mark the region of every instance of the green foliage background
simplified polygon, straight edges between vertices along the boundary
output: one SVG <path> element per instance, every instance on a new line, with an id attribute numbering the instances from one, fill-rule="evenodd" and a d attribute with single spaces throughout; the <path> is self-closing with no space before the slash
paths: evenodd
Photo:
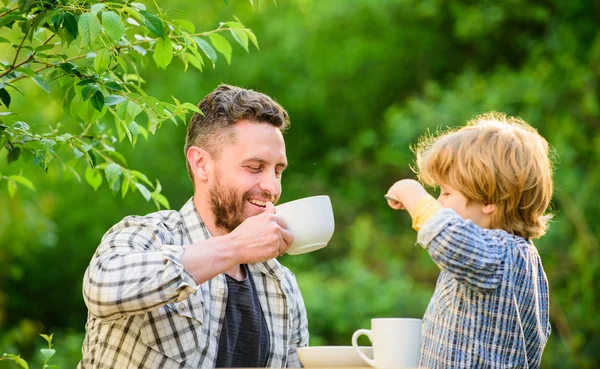
<path id="1" fill-rule="evenodd" d="M 290 166 L 283 179 L 283 201 L 322 193 L 331 196 L 336 218 L 336 232 L 327 248 L 303 256 L 285 256 L 280 260 L 296 274 L 308 308 L 311 345 L 349 345 L 352 331 L 368 326 L 371 317 L 422 317 L 439 272 L 425 251 L 415 245 L 416 235 L 406 214 L 389 210 L 382 196 L 395 180 L 412 176 L 409 166 L 414 162 L 409 148 L 424 131 L 463 124 L 476 114 L 494 109 L 525 118 L 546 137 L 556 151 L 555 192 L 552 209 L 556 216 L 548 234 L 536 242 L 550 280 L 552 334 L 543 357 L 542 368 L 596 368 L 600 362 L 600 321 L 597 316 L 600 269 L 599 227 L 600 201 L 595 200 L 600 172 L 600 120 L 598 100 L 600 72 L 600 7 L 594 1 L 533 1 L 351 0 L 346 1 L 278 0 L 278 7 L 266 2 L 253 10 L 247 1 L 198 1 L 168 0 L 161 3 L 162 7 L 185 10 L 196 27 L 210 29 L 217 21 L 238 16 L 258 37 L 260 50 L 234 49 L 231 67 L 221 57 L 214 69 L 184 71 L 179 60 L 164 70 L 146 64 L 147 92 L 162 100 L 176 99 L 196 103 L 221 82 L 252 88 L 275 97 L 289 111 L 293 125 L 286 136 Z M 104 185 L 95 192 L 90 186 L 62 178 L 52 167 L 47 173 L 25 160 L 8 165 L 5 150 L 0 151 L 0 172 L 17 174 L 21 171 L 36 184 L 36 193 L 20 187 L 13 199 L 0 181 L 0 352 L 21 353 L 33 366 L 43 361 L 37 353 L 44 343 L 37 334 L 53 332 L 57 355 L 51 360 L 62 368 L 74 368 L 79 359 L 87 311 L 81 297 L 81 278 L 103 232 L 126 215 L 151 213 L 156 207 L 139 196 L 116 196 Z M 127 143 L 119 146 L 131 166 L 162 182 L 162 192 L 176 210 L 192 195 L 183 155 L 185 126 L 166 123 L 154 135 L 132 147 Z M 14 110 L 28 110 L 28 122 L 56 121 L 63 111 L 59 101 L 31 83 L 19 86 L 26 94 L 13 96 Z M 1 362 L 0 369 L 14 364 Z"/>

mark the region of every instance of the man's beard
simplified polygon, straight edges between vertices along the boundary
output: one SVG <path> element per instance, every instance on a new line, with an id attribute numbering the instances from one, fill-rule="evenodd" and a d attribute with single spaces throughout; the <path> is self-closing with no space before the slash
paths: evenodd
<path id="1" fill-rule="evenodd" d="M 236 228 L 246 219 L 244 216 L 244 207 L 247 201 L 252 197 L 252 193 L 249 191 L 242 195 L 241 201 L 233 188 L 224 188 L 216 178 L 215 184 L 209 191 L 209 201 L 212 212 L 215 217 L 215 226 L 230 232 Z M 275 203 L 276 199 L 271 195 L 263 193 L 261 197 L 264 198 L 268 198 Z"/>

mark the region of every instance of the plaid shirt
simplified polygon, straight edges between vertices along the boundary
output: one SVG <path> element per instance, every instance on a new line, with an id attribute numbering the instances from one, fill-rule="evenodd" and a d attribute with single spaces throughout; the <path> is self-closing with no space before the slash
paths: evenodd
<path id="1" fill-rule="evenodd" d="M 84 276 L 83 295 L 89 311 L 83 348 L 83 357 L 78 368 L 116 368 L 120 369 L 141 368 L 210 368 L 215 366 L 220 333 L 224 319 L 228 293 L 225 275 L 221 274 L 200 285 L 183 267 L 181 259 L 185 246 L 210 238 L 209 232 L 197 213 L 191 199 L 178 211 L 161 211 L 144 216 L 129 216 L 111 228 L 104 236 Z M 270 344 L 267 367 L 301 367 L 295 348 L 308 345 L 308 332 L 305 306 L 294 275 L 273 258 L 267 262 L 247 265 L 254 282 L 269 332 Z"/>
<path id="2" fill-rule="evenodd" d="M 428 368 L 538 368 L 544 347 L 550 334 L 548 284 L 538 252 L 530 241 L 501 230 L 492 230 L 479 227 L 472 222 L 464 220 L 451 209 L 443 209 L 430 218 L 418 233 L 418 243 L 427 249 L 431 257 L 441 270 L 433 296 L 425 313 L 422 328 L 422 346 L 420 367 Z"/>

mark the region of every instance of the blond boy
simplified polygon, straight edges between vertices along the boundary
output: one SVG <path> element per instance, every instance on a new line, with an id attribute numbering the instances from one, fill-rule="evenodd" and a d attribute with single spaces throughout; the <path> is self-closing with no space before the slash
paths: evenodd
<path id="1" fill-rule="evenodd" d="M 450 130 L 436 137 L 424 137 L 415 148 L 419 181 L 430 186 L 440 186 L 440 195 L 436 201 L 418 181 L 407 179 L 396 182 L 387 192 L 388 204 L 394 209 L 406 209 L 412 218 L 413 226 L 418 232 L 418 243 L 426 249 L 440 270 L 435 290 L 423 319 L 423 334 L 420 366 L 427 368 L 539 368 L 544 347 L 550 334 L 548 284 L 539 255 L 531 240 L 542 236 L 546 232 L 549 216 L 545 215 L 552 195 L 552 169 L 547 141 L 523 120 L 498 113 L 488 113 L 477 117 L 458 130 Z"/>

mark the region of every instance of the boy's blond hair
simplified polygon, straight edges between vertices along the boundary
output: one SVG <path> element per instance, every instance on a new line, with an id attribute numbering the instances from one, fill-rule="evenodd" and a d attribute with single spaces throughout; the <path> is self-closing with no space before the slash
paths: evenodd
<path id="1" fill-rule="evenodd" d="M 414 149 L 417 157 L 417 174 L 421 182 L 431 186 L 446 184 L 457 189 L 471 202 L 497 205 L 492 215 L 490 228 L 500 229 L 527 238 L 538 238 L 545 234 L 551 215 L 544 215 L 550 203 L 553 190 L 552 175 L 552 168 L 547 141 L 533 128 L 520 118 L 507 116 L 501 113 L 493 112 L 477 116 L 460 129 L 450 129 L 436 137 L 424 136 Z"/>

